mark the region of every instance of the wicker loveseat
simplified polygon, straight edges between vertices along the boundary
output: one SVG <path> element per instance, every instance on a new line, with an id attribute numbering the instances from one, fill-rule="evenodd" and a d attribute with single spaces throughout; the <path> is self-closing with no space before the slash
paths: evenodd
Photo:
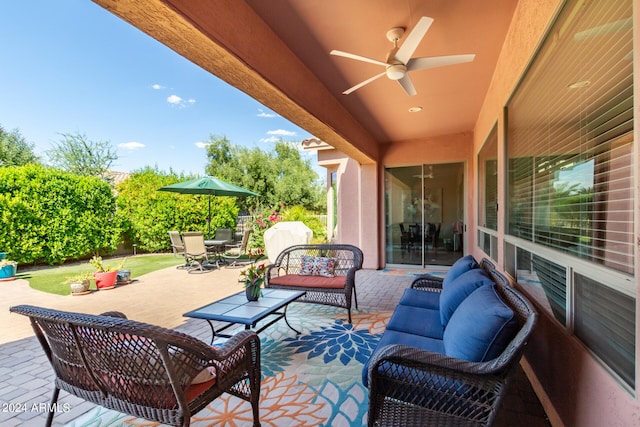
<path id="1" fill-rule="evenodd" d="M 277 256 L 275 263 L 267 267 L 265 286 L 269 288 L 306 291 L 305 295 L 296 302 L 307 302 L 347 308 L 349 324 L 351 322 L 352 294 L 357 308 L 357 298 L 355 284 L 356 271 L 362 269 L 363 253 L 359 248 L 346 244 L 305 244 L 288 247 Z"/>
<path id="2" fill-rule="evenodd" d="M 46 426 L 51 425 L 60 389 L 93 403 L 131 415 L 174 426 L 188 426 L 192 415 L 203 409 L 213 400 L 225 392 L 250 402 L 253 410 L 254 426 L 259 426 L 260 360 L 260 340 L 254 332 L 242 331 L 230 339 L 220 347 L 212 347 L 193 337 L 179 332 L 126 319 L 122 313 L 112 312 L 96 315 L 67 312 L 25 305 L 10 307 L 10 311 L 30 317 L 36 335 L 53 367 L 55 375 L 55 386 Z"/>
<path id="3" fill-rule="evenodd" d="M 513 373 L 536 322 L 537 314 L 528 301 L 510 285 L 505 276 L 495 270 L 490 262 L 484 261 L 481 268 L 469 255 L 453 265 L 444 279 L 431 276 L 418 277 L 405 292 L 373 354 L 363 370 L 363 383 L 369 387 L 369 426 L 487 426 L 493 423 Z"/>

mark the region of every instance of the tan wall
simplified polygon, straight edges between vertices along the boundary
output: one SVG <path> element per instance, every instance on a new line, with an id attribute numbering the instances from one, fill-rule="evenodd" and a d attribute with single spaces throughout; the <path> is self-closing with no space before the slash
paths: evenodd
<path id="1" fill-rule="evenodd" d="M 539 309 L 540 319 L 525 355 L 526 369 L 554 425 L 597 427 L 606 426 L 625 426 L 640 425 L 640 405 L 636 399 L 623 389 L 578 340 L 573 337 L 544 310 Z M 504 153 L 502 111 L 546 30 L 562 1 L 558 0 L 524 0 L 519 2 L 490 87 L 475 127 L 473 160 L 475 165 L 478 152 L 495 123 L 499 124 L 499 150 Z M 504 193 L 504 179 L 499 179 L 499 205 L 505 206 Z M 636 46 L 638 41 L 639 14 L 636 6 L 635 27 Z M 475 256 L 480 258 L 486 255 L 474 245 L 470 248 Z M 477 190 L 471 188 L 471 205 L 477 205 Z M 500 161 L 498 172 L 500 177 L 505 177 L 505 163 Z M 504 235 L 504 219 L 499 224 L 499 238 L 501 242 Z M 638 141 L 638 110 L 636 109 L 635 141 Z M 640 160 L 638 144 L 635 143 L 636 157 Z M 500 250 L 499 266 L 503 265 L 503 256 Z M 636 105 L 638 98 L 638 87 L 636 78 Z M 636 70 L 639 62 L 635 54 Z M 636 223 L 638 223 L 638 209 L 636 209 Z M 636 272 L 640 267 L 640 263 L 636 262 Z"/>
<path id="2" fill-rule="evenodd" d="M 380 257 L 378 227 L 379 229 L 377 164 L 361 165 L 337 150 L 324 150 L 318 152 L 318 164 L 327 168 L 329 172 L 335 170 L 337 174 L 337 182 L 338 200 L 337 213 L 338 221 L 335 241 L 339 243 L 352 244 L 359 247 L 363 252 L 364 256 L 363 268 L 372 269 L 377 269 L 382 266 Z M 331 200 L 327 199 L 330 205 Z"/>

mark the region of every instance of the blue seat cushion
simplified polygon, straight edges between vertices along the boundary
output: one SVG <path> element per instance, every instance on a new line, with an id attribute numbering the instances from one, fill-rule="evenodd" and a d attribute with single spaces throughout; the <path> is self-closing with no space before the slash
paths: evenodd
<path id="1" fill-rule="evenodd" d="M 442 354 L 445 354 L 444 349 L 443 341 L 427 337 L 425 337 L 387 329 L 384 333 L 371 357 L 363 367 L 362 378 L 364 387 L 368 387 L 368 370 L 370 361 L 379 350 L 388 345 L 397 344 L 409 346 Z"/>
<path id="2" fill-rule="evenodd" d="M 454 280 L 462 274 L 470 270 L 480 268 L 479 264 L 478 264 L 475 259 L 472 255 L 468 255 L 458 259 L 449 269 L 445 275 L 443 282 L 443 286 L 449 283 Z"/>
<path id="3" fill-rule="evenodd" d="M 449 320 L 462 301 L 478 288 L 485 285 L 490 285 L 494 283 L 493 281 L 484 270 L 480 268 L 476 268 L 463 273 L 454 280 L 448 283 L 443 283 L 443 287 L 440 298 L 440 312 L 442 325 L 446 328 Z"/>
<path id="4" fill-rule="evenodd" d="M 424 290 L 409 288 L 404 291 L 404 293 L 398 304 L 437 310 L 439 309 L 440 292 L 437 292 L 429 290 Z"/>
<path id="5" fill-rule="evenodd" d="M 438 339 L 443 339 L 443 329 L 440 319 L 440 312 L 437 310 L 405 305 L 398 305 L 395 310 L 387 326 L 387 330 L 402 332 Z"/>
<path id="6" fill-rule="evenodd" d="M 517 332 L 519 326 L 517 318 L 513 311 L 498 295 L 495 285 L 479 287 L 468 297 L 464 300 L 453 314 L 444 332 L 443 341 L 446 355 L 456 358 L 474 362 L 482 362 L 494 359 L 501 354 Z"/>

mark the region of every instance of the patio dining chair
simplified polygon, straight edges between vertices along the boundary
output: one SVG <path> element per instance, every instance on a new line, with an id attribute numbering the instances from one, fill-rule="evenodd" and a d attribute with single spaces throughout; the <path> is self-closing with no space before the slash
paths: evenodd
<path id="1" fill-rule="evenodd" d="M 228 263 L 228 267 L 235 267 L 245 263 L 240 263 L 239 260 L 242 256 L 246 254 L 249 238 L 251 231 L 250 229 L 246 229 L 243 233 L 242 241 L 238 244 L 231 244 L 225 246 L 225 251 L 219 256 L 222 260 Z M 247 258 L 247 263 L 251 263 L 251 260 Z"/>
<path id="2" fill-rule="evenodd" d="M 186 261 L 188 266 L 187 268 L 189 273 L 199 269 L 200 273 L 205 271 L 205 266 L 209 266 L 209 259 L 207 250 L 204 241 L 204 233 L 200 232 L 183 232 L 182 237 L 184 244 L 185 250 L 184 252 Z M 219 268 L 218 262 L 216 262 L 215 266 Z"/>
<path id="3" fill-rule="evenodd" d="M 168 231 L 169 235 L 172 249 L 175 257 L 185 257 L 185 264 L 176 267 L 179 269 L 185 269 L 188 265 L 186 262 L 184 243 L 180 234 L 178 231 Z"/>

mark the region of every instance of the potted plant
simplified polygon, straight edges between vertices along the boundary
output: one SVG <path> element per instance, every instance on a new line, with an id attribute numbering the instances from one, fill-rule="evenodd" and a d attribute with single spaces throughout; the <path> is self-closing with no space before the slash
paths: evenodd
<path id="1" fill-rule="evenodd" d="M 67 279 L 67 283 L 69 284 L 71 291 L 72 295 L 76 296 L 79 295 L 85 295 L 90 293 L 89 289 L 91 282 L 94 277 L 94 273 L 90 272 L 83 272 L 75 275 Z"/>
<path id="2" fill-rule="evenodd" d="M 6 259 L 0 259 L 0 281 L 14 280 L 16 275 L 17 267 L 17 262 Z"/>
<path id="3" fill-rule="evenodd" d="M 115 267 L 105 264 L 99 255 L 95 255 L 89 262 L 96 270 L 93 276 L 94 276 L 96 283 L 96 287 L 100 290 L 114 289 L 116 283 L 118 270 L 123 266 L 125 259 L 124 259 Z"/>
<path id="4" fill-rule="evenodd" d="M 248 301 L 256 301 L 262 294 L 261 287 L 265 279 L 266 265 L 263 263 L 258 265 L 253 264 L 248 268 L 241 272 L 240 275 L 244 277 L 243 282 L 245 287 L 246 295 Z"/>

